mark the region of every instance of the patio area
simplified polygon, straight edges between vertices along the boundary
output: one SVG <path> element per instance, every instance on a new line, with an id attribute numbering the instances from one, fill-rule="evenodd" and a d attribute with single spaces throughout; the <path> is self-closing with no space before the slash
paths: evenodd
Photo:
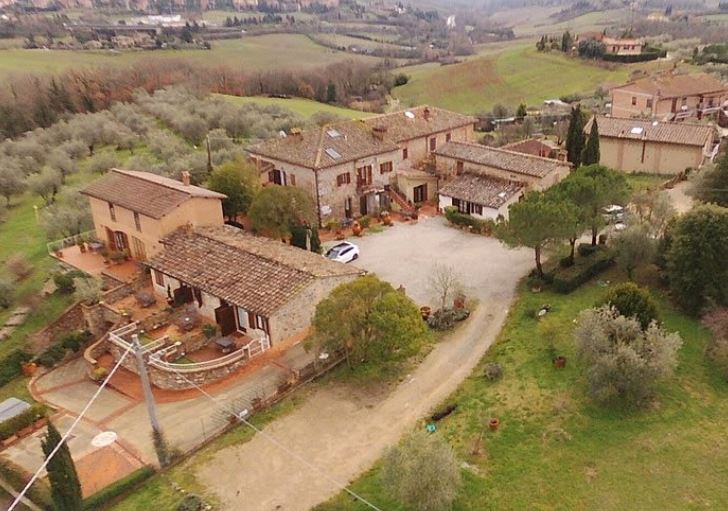
<path id="1" fill-rule="evenodd" d="M 65 248 L 49 252 L 50 256 L 62 263 L 91 275 L 96 276 L 106 275 L 122 282 L 131 282 L 138 278 L 142 272 L 141 266 L 139 262 L 132 260 L 124 260 L 117 262 L 113 262 L 103 256 L 100 250 L 87 248 L 82 249 L 79 245 L 73 245 Z"/>

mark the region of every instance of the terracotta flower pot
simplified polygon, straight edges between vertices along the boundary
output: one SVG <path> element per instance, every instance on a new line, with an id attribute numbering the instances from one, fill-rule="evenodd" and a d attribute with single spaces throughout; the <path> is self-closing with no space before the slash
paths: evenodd
<path id="1" fill-rule="evenodd" d="M 488 424 L 490 430 L 493 431 L 497 431 L 499 427 L 500 423 L 499 419 L 495 418 L 491 418 Z"/>
<path id="2" fill-rule="evenodd" d="M 363 229 L 361 225 L 358 221 L 354 221 L 352 225 L 352 233 L 356 236 L 361 236 Z"/>
<path id="3" fill-rule="evenodd" d="M 563 369 L 566 365 L 566 358 L 562 356 L 558 356 L 553 359 L 553 364 L 556 369 Z"/>
<path id="4" fill-rule="evenodd" d="M 427 320 L 430 316 L 432 311 L 430 306 L 423 306 L 419 308 L 421 309 L 420 310 L 423 320 Z"/>
<path id="5" fill-rule="evenodd" d="M 465 303 L 466 297 L 463 295 L 458 295 L 454 298 L 453 303 L 453 305 L 455 309 L 462 309 L 465 307 Z"/>
<path id="6" fill-rule="evenodd" d="M 38 367 L 36 363 L 32 362 L 30 362 L 22 365 L 22 372 L 24 376 L 30 377 L 34 375 L 37 371 Z"/>

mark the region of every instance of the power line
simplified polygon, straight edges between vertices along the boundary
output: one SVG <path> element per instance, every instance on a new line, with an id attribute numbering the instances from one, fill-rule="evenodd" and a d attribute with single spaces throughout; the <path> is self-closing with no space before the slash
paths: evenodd
<path id="1" fill-rule="evenodd" d="M 47 466 L 49 462 L 55 455 L 67 439 L 94 402 L 98 397 L 128 354 L 131 346 L 129 346 L 109 373 L 98 389 L 74 421 L 66 433 L 62 436 L 61 440 L 46 458 L 27 484 L 17 496 L 7 511 L 13 511 L 32 485 L 38 478 L 40 474 Z"/>
<path id="2" fill-rule="evenodd" d="M 306 460 L 304 458 L 288 448 L 273 437 L 254 425 L 239 413 L 234 410 L 228 409 L 213 396 L 208 393 L 194 382 L 186 378 L 183 374 L 178 371 L 173 371 L 194 387 L 223 411 L 231 413 L 246 425 L 262 436 L 287 454 L 297 460 L 301 463 L 317 472 L 329 481 L 359 501 L 376 511 L 383 511 L 383 510 L 350 489 L 344 484 L 335 479 L 322 469 Z"/>

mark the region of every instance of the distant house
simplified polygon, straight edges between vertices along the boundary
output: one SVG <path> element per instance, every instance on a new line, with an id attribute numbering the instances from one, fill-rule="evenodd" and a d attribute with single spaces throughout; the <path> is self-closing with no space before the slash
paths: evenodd
<path id="1" fill-rule="evenodd" d="M 618 55 L 637 55 L 641 54 L 645 44 L 642 40 L 631 38 L 614 38 L 605 36 L 601 38 L 601 42 L 605 45 L 605 52 L 609 54 Z"/>
<path id="2" fill-rule="evenodd" d="M 225 195 L 190 184 L 189 173 L 183 172 L 181 181 L 145 172 L 112 169 L 106 175 L 92 183 L 80 192 L 88 197 L 97 238 L 105 243 L 111 251 L 126 251 L 134 259 L 143 261 L 159 252 L 162 247 L 159 240 L 183 225 L 199 226 L 223 224 L 222 201 Z"/>
<path id="3" fill-rule="evenodd" d="M 705 116 L 716 114 L 728 100 L 728 85 L 710 75 L 703 73 L 694 74 L 671 74 L 642 78 L 611 89 L 611 116 L 616 117 L 647 117 L 666 121 L 693 118 L 700 119 Z"/>
<path id="4" fill-rule="evenodd" d="M 190 228 L 182 227 L 162 240 L 163 250 L 146 263 L 152 270 L 152 281 L 155 294 L 177 305 L 188 304 L 194 305 L 201 315 L 216 323 L 224 336 L 238 332 L 253 334 L 255 330 L 264 332 L 271 346 L 291 338 L 302 339 L 308 331 L 317 304 L 336 287 L 365 273 L 356 267 L 332 261 L 319 255 L 278 241 L 252 235 L 231 226 L 220 225 L 208 227 Z"/>
<path id="5" fill-rule="evenodd" d="M 475 118 L 428 106 L 422 106 L 413 109 L 352 121 L 345 121 L 306 131 L 293 130 L 287 137 L 268 140 L 252 148 L 249 152 L 257 167 L 264 185 L 270 184 L 301 187 L 310 192 L 317 206 L 321 225 L 332 219 L 351 218 L 376 212 L 389 206 L 393 193 L 399 202 L 420 203 L 435 198 L 436 177 L 422 168 L 434 151 L 451 140 L 472 141 Z"/>
<path id="6" fill-rule="evenodd" d="M 628 172 L 644 172 L 671 175 L 679 173 L 688 168 L 700 168 L 706 160 L 713 157 L 715 130 L 710 126 L 686 123 L 666 122 L 597 116 L 600 148 L 600 164 Z M 593 118 L 585 125 L 585 132 L 589 134 Z"/>
<path id="7" fill-rule="evenodd" d="M 439 207 L 441 211 L 450 206 L 457 207 L 461 212 L 484 218 L 507 218 L 508 206 L 518 200 L 527 190 L 544 190 L 557 183 L 569 174 L 571 167 L 569 163 L 501 148 L 487 147 L 479 144 L 456 142 L 452 141 L 434 152 L 436 172 L 440 180 Z"/>

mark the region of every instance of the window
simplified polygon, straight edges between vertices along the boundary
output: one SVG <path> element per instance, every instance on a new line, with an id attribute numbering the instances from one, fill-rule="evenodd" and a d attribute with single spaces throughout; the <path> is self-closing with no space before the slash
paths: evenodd
<path id="1" fill-rule="evenodd" d="M 646 100 L 646 107 L 648 108 L 652 108 L 653 102 L 653 101 L 651 98 Z"/>
<path id="2" fill-rule="evenodd" d="M 135 226 L 137 231 L 141 232 L 142 229 L 141 226 L 140 216 L 139 213 L 135 212 L 133 213 Z"/>
<path id="3" fill-rule="evenodd" d="M 296 186 L 296 176 L 292 174 L 291 174 L 287 176 L 288 178 L 288 184 L 291 186 Z"/>
<path id="4" fill-rule="evenodd" d="M 637 102 L 637 98 L 634 96 L 632 96 L 631 101 L 632 106 L 636 106 Z"/>
<path id="5" fill-rule="evenodd" d="M 472 214 L 482 215 L 483 211 L 482 205 L 476 204 L 472 204 Z"/>
<path id="6" fill-rule="evenodd" d="M 402 153 L 402 158 L 403 160 L 407 160 L 408 158 L 408 150 L 407 148 L 403 148 Z"/>
<path id="7" fill-rule="evenodd" d="M 362 186 L 370 185 L 372 182 L 372 166 L 370 165 L 357 168 L 357 186 L 361 187 Z"/>
<path id="8" fill-rule="evenodd" d="M 687 97 L 682 97 L 681 99 L 682 105 L 686 105 L 687 103 Z"/>
<path id="9" fill-rule="evenodd" d="M 451 138 L 451 133 L 447 133 L 445 138 L 446 142 L 450 142 L 452 137 Z"/>
<path id="10" fill-rule="evenodd" d="M 337 186 L 342 186 L 350 183 L 350 174 L 351 173 L 348 172 L 337 175 Z"/>
<path id="11" fill-rule="evenodd" d="M 456 175 L 460 175 L 463 173 L 464 169 L 464 162 L 462 161 L 457 161 L 456 164 Z"/>
<path id="12" fill-rule="evenodd" d="M 385 162 L 380 164 L 380 173 L 383 174 L 390 172 L 393 170 L 393 165 L 391 161 L 389 162 Z"/>
<path id="13" fill-rule="evenodd" d="M 112 221 L 116 221 L 116 218 L 114 206 L 113 204 L 109 202 L 108 205 L 109 213 Z"/>
<path id="14" fill-rule="evenodd" d="M 452 198 L 451 201 L 452 206 L 460 210 L 460 200 L 456 198 Z"/>
<path id="15" fill-rule="evenodd" d="M 159 286 L 164 287 L 164 274 L 157 270 L 153 270 L 155 284 Z"/>
<path id="16" fill-rule="evenodd" d="M 429 149 L 430 151 L 434 151 L 436 148 L 436 137 L 431 137 L 429 140 Z"/>

